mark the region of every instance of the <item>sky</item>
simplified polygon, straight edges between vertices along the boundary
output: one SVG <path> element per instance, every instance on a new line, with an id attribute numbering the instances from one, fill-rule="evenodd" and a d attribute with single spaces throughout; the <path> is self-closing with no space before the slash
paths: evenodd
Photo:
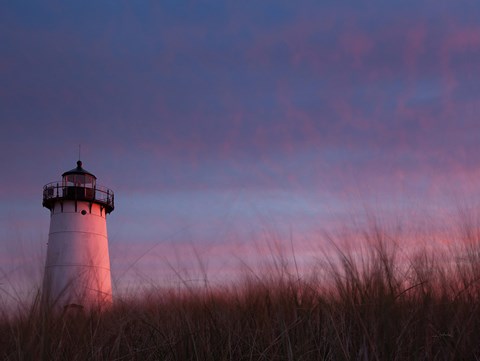
<path id="1" fill-rule="evenodd" d="M 243 269 L 267 262 L 280 244 L 287 244 L 306 268 L 316 259 L 316 251 L 326 243 L 322 235 L 365 221 L 367 214 L 388 224 L 403 220 L 429 231 L 457 218 L 460 209 L 476 211 L 479 199 L 480 89 L 480 3 L 473 0 L 448 1 L 444 0 L 202 1 L 120 1 L 0 0 L 0 161 L 2 165 L 0 195 L 0 286 L 4 290 L 21 271 L 33 279 L 41 279 L 48 235 L 49 213 L 41 204 L 42 187 L 76 165 L 80 145 L 84 167 L 115 192 L 116 207 L 108 219 L 112 275 L 118 290 L 140 283 L 155 284 L 190 277 L 193 268 L 204 270 L 212 280 L 230 281 Z"/>

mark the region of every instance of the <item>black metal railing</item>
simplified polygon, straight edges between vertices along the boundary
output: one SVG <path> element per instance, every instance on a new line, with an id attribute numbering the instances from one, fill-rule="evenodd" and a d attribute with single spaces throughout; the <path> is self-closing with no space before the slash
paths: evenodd
<path id="1" fill-rule="evenodd" d="M 56 201 L 61 200 L 67 200 L 90 201 L 99 203 L 107 208 L 107 214 L 114 210 L 114 195 L 113 191 L 105 187 L 97 185 L 95 186 L 81 186 L 65 185 L 60 182 L 52 182 L 47 184 L 43 188 L 43 206 L 51 209 Z"/>

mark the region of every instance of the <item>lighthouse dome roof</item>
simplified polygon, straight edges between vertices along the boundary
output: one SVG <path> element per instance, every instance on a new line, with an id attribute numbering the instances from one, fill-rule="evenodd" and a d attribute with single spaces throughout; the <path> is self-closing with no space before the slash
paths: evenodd
<path id="1" fill-rule="evenodd" d="M 91 173 L 83 168 L 82 166 L 82 162 L 80 160 L 78 161 L 77 162 L 77 167 L 62 174 L 62 177 L 64 177 L 68 175 L 76 174 L 89 175 L 96 179 L 96 176 Z"/>

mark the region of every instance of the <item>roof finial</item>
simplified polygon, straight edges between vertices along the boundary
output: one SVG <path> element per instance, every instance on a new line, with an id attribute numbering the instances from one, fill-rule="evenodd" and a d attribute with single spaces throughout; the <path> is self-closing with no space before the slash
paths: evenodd
<path id="1" fill-rule="evenodd" d="M 78 160 L 81 161 L 81 144 L 79 144 L 79 151 Z"/>

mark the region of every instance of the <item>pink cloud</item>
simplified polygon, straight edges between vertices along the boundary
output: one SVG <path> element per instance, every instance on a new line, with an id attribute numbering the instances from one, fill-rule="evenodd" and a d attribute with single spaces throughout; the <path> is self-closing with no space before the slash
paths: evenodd
<path id="1" fill-rule="evenodd" d="M 364 61 L 366 56 L 374 50 L 375 44 L 375 39 L 363 32 L 359 29 L 351 29 L 341 34 L 339 40 L 340 46 L 347 56 L 352 59 L 352 69 L 360 69 L 365 66 Z"/>

